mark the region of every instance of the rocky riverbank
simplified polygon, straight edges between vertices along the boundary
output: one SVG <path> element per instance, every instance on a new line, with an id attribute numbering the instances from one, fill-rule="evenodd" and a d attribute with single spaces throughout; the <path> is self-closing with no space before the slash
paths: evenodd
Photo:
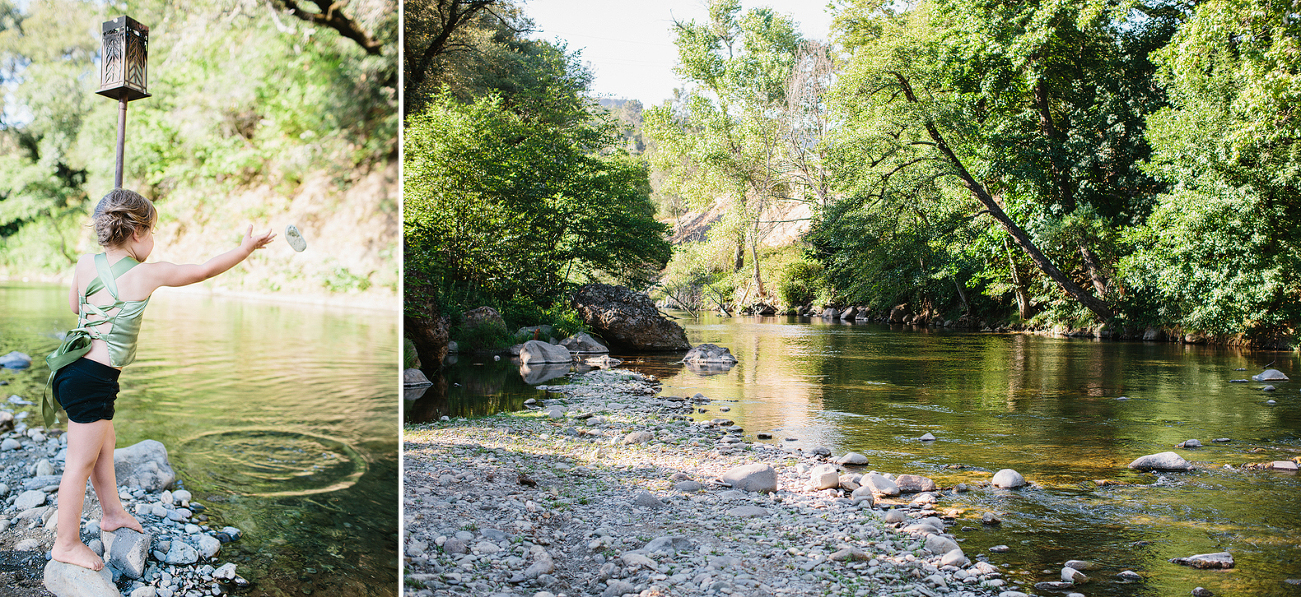
<path id="1" fill-rule="evenodd" d="M 571 385 L 539 387 L 558 393 L 531 411 L 407 427 L 405 438 L 405 594 L 411 597 L 459 595 L 531 596 L 794 595 L 907 595 L 934 596 L 1022 595 L 986 554 L 963 553 L 960 540 L 948 532 L 960 514 L 936 508 L 948 491 L 993 490 L 986 487 L 938 488 L 925 476 L 877 474 L 852 454 L 833 459 L 829 449 L 789 450 L 744 440 L 741 429 L 723 418 L 695 423 L 686 415 L 709 398 L 657 396 L 659 385 L 654 378 L 615 369 L 571 375 Z"/>
<path id="2" fill-rule="evenodd" d="M 57 493 L 68 439 L 62 430 L 28 426 L 29 411 L 15 411 L 0 408 L 0 505 L 0 584 L 6 596 L 23 597 L 71 596 L 86 597 L 194 597 L 220 594 L 249 584 L 236 574 L 235 564 L 219 562 L 222 544 L 240 539 L 240 529 L 210 524 L 203 505 L 195 501 L 171 468 L 164 445 L 151 440 L 115 450 L 114 459 L 121 501 L 143 526 L 145 534 L 126 529 L 102 533 L 99 527 L 100 508 L 94 492 L 88 486 L 81 528 L 81 539 L 108 563 L 100 573 L 48 559 L 56 535 Z"/>

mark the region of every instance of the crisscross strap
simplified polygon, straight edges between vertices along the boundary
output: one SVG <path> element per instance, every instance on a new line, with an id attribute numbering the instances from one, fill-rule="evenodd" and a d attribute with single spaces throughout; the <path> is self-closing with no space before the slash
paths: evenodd
<path id="1" fill-rule="evenodd" d="M 105 252 L 94 256 L 98 276 L 90 282 L 84 292 L 80 295 L 78 327 L 68 332 L 59 348 L 46 357 L 46 362 L 51 371 L 42 400 L 42 414 L 46 428 L 54 424 L 59 407 L 56 394 L 52 390 L 52 381 L 58 370 L 82 357 L 90 351 L 93 339 L 103 339 L 97 327 L 113 322 L 121 314 L 124 303 L 118 296 L 116 279 L 140 263 L 128 255 L 109 267 Z M 111 305 L 99 306 L 89 302 L 87 298 L 106 288 L 115 301 Z M 101 318 L 89 321 L 88 316 L 93 313 Z M 115 308 L 118 312 L 111 316 L 107 313 Z"/>

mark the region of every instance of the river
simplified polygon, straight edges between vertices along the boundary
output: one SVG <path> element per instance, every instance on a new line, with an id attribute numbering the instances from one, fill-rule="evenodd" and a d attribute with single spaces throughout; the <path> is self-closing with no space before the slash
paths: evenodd
<path id="1" fill-rule="evenodd" d="M 727 417 L 743 427 L 749 441 L 760 431 L 774 434 L 769 443 L 806 448 L 828 446 L 836 455 L 853 450 L 869 457 L 869 470 L 926 475 L 943 486 L 988 481 L 997 469 L 1014 468 L 1035 486 L 1021 491 L 985 490 L 943 496 L 938 508 L 966 511 L 953 530 L 970 558 L 983 553 L 1023 585 L 1058 580 L 1064 560 L 1087 559 L 1099 564 L 1084 592 L 1090 595 L 1186 595 L 1199 585 L 1219 595 L 1298 595 L 1301 576 L 1301 482 L 1296 473 L 1244 470 L 1239 466 L 1301 456 L 1301 362 L 1296 353 L 1260 352 L 1166 343 L 1121 343 L 1015 334 L 989 334 L 790 318 L 719 318 L 708 314 L 699 321 L 683 318 L 691 344 L 713 343 L 728 347 L 740 362 L 724 374 L 699 375 L 674 362 L 682 355 L 618 355 L 626 367 L 661 377 L 666 395 L 703 394 L 715 400 L 696 419 Z M 446 390 L 408 404 L 408 422 L 444 415 L 465 416 L 519 408 L 525 398 L 543 396 L 522 381 L 513 364 L 463 357 L 446 372 Z M 1125 468 L 1138 456 L 1174 450 L 1199 466 L 1192 474 L 1144 474 Z M 1197 570 L 1169 563 L 1167 559 L 1229 550 L 1238 562 L 1232 571 Z M 1266 393 L 1261 383 L 1229 383 L 1257 373 L 1269 362 L 1293 379 Z M 1144 581 L 1125 585 L 1113 578 L 1124 568 L 1140 573 Z M 1000 516 L 1001 526 L 981 525 L 984 511 Z M 1173 446 L 1198 438 L 1205 447 L 1188 451 Z M 927 431 L 938 438 L 932 443 L 917 440 Z M 990 553 L 995 544 L 1009 546 L 1007 553 Z M 1097 479 L 1119 484 L 1099 487 Z"/>
<path id="2" fill-rule="evenodd" d="M 238 526 L 245 533 L 241 539 L 225 546 L 217 562 L 234 562 L 242 576 L 256 583 L 249 596 L 319 595 L 396 596 L 398 587 L 398 354 L 397 310 L 372 311 L 229 299 L 164 291 L 155 293 L 146 312 L 136 361 L 123 371 L 114 420 L 119 448 L 150 438 L 162 442 L 185 487 L 208 508 L 209 524 Z M 38 400 L 48 373 L 41 359 L 59 344 L 58 334 L 75 325 L 76 317 L 69 311 L 66 287 L 12 284 L 0 286 L 0 355 L 16 349 L 32 356 L 36 364 L 28 371 L 0 371 L 0 378 L 12 382 L 6 392 Z"/>

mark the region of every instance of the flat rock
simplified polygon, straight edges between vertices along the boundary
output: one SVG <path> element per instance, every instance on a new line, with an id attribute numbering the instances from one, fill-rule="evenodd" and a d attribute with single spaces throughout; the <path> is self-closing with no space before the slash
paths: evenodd
<path id="1" fill-rule="evenodd" d="M 173 540 L 169 549 L 164 558 L 165 563 L 176 565 L 184 565 L 193 564 L 197 562 L 199 558 L 199 553 L 193 546 L 178 540 Z"/>
<path id="2" fill-rule="evenodd" d="M 1131 570 L 1124 570 L 1116 575 L 1116 579 L 1126 582 L 1136 582 L 1142 580 L 1142 576 Z"/>
<path id="3" fill-rule="evenodd" d="M 1027 484 L 1022 475 L 1013 469 L 1002 469 L 995 474 L 992 480 L 992 485 L 997 488 L 1011 489 L 1021 487 Z"/>
<path id="4" fill-rule="evenodd" d="M 27 490 L 20 494 L 15 501 L 14 505 L 19 512 L 44 505 L 47 499 L 47 495 L 44 491 L 38 490 Z"/>
<path id="5" fill-rule="evenodd" d="M 579 332 L 579 333 L 564 339 L 560 341 L 560 345 L 568 349 L 571 353 L 588 354 L 600 354 L 609 353 L 609 348 L 585 332 Z"/>
<path id="6" fill-rule="evenodd" d="M 666 536 L 656 538 L 646 544 L 641 550 L 651 554 L 662 553 L 666 554 L 680 552 L 687 552 L 693 550 L 693 544 L 690 539 L 683 537 L 673 537 Z"/>
<path id="7" fill-rule="evenodd" d="M 107 566 L 98 571 L 93 571 L 87 568 L 50 559 L 44 569 L 44 587 L 57 597 L 121 597 L 120 593 L 114 584 L 111 570 Z"/>
<path id="8" fill-rule="evenodd" d="M 707 364 L 711 363 L 734 364 L 738 362 L 736 358 L 731 354 L 729 349 L 721 346 L 706 343 L 698 345 L 690 349 L 684 357 L 682 362 L 687 363 Z"/>
<path id="9" fill-rule="evenodd" d="M 866 561 L 870 560 L 870 556 L 861 550 L 853 547 L 839 550 L 831 554 L 828 558 L 833 561 L 845 562 L 856 561 Z"/>
<path id="10" fill-rule="evenodd" d="M 1196 439 L 1190 439 L 1176 445 L 1175 447 L 1180 448 L 1189 449 L 1193 449 L 1203 447 L 1200 441 Z"/>
<path id="11" fill-rule="evenodd" d="M 674 490 L 680 492 L 689 493 L 701 491 L 702 486 L 699 482 L 692 480 L 688 480 L 686 481 L 680 481 L 674 485 Z"/>
<path id="12" fill-rule="evenodd" d="M 1098 565 L 1094 562 L 1078 560 L 1069 560 L 1063 564 L 1066 567 L 1081 571 L 1087 571 L 1097 569 Z"/>
<path id="13" fill-rule="evenodd" d="M 656 509 L 664 507 L 666 505 L 655 496 L 646 491 L 642 490 L 637 492 L 632 501 L 633 504 L 640 507 L 652 508 Z"/>
<path id="14" fill-rule="evenodd" d="M 843 455 L 835 461 L 837 464 L 846 465 L 852 465 L 859 466 L 868 464 L 868 460 L 864 455 L 854 452 L 850 452 Z"/>
<path id="15" fill-rule="evenodd" d="M 969 561 L 961 550 L 957 549 L 949 552 L 944 555 L 941 560 L 941 566 L 953 566 L 962 567 L 966 565 Z"/>
<path id="16" fill-rule="evenodd" d="M 1273 470 L 1288 471 L 1298 471 L 1298 466 L 1296 462 L 1289 460 L 1283 460 L 1281 461 L 1274 461 L 1268 464 L 1268 468 Z"/>
<path id="17" fill-rule="evenodd" d="M 767 509 L 757 506 L 738 506 L 725 511 L 728 516 L 739 518 L 747 518 L 766 517 L 771 514 Z"/>
<path id="18" fill-rule="evenodd" d="M 1048 582 L 1039 582 L 1034 585 L 1035 588 L 1041 590 L 1059 592 L 1063 592 L 1071 590 L 1074 586 L 1071 582 L 1055 581 L 1050 581 Z"/>
<path id="19" fill-rule="evenodd" d="M 1253 375 L 1251 379 L 1258 382 L 1273 381 L 1289 381 L 1289 378 L 1285 374 L 1278 370 L 1274 369 L 1268 369 L 1257 375 Z"/>
<path id="20" fill-rule="evenodd" d="M 756 463 L 732 468 L 722 475 L 722 480 L 731 485 L 732 489 L 761 493 L 769 493 L 777 491 L 777 478 L 776 471 L 767 463 Z"/>
<path id="21" fill-rule="evenodd" d="M 1128 468 L 1140 470 L 1181 471 L 1187 471 L 1193 468 L 1190 463 L 1174 452 L 1164 452 L 1158 454 L 1148 455 L 1140 457 L 1129 464 Z"/>
<path id="22" fill-rule="evenodd" d="M 929 550 L 932 554 L 941 555 L 946 554 L 954 550 L 960 550 L 960 546 L 952 539 L 940 534 L 928 534 L 925 539 L 925 548 Z"/>
<path id="23" fill-rule="evenodd" d="M 937 485 L 932 479 L 917 475 L 906 474 L 897 476 L 894 482 L 898 489 L 902 493 L 932 492 L 937 490 Z"/>
<path id="24" fill-rule="evenodd" d="M 654 438 L 654 434 L 648 431 L 634 431 L 636 432 L 631 432 L 624 436 L 620 442 L 623 444 L 635 444 L 644 443 Z"/>
<path id="25" fill-rule="evenodd" d="M 1233 568 L 1235 564 L 1234 560 L 1231 554 L 1227 552 L 1219 552 L 1217 553 L 1200 554 L 1182 558 L 1173 558 L 1169 560 L 1172 563 L 1189 566 L 1193 568 L 1202 569 L 1226 569 Z"/>

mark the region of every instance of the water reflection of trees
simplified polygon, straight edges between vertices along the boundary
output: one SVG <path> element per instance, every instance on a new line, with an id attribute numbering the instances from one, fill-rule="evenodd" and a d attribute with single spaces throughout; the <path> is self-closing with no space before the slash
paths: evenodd
<path id="1" fill-rule="evenodd" d="M 433 385 L 417 398 L 413 394 L 404 403 L 404 420 L 408 423 L 418 423 L 436 420 L 443 416 L 456 417 L 473 417 L 522 410 L 524 401 L 530 398 L 543 399 L 547 393 L 535 389 L 522 378 L 519 366 L 509 360 L 476 362 L 472 359 L 462 359 L 462 361 L 445 367 L 439 372 L 426 372 Z"/>

